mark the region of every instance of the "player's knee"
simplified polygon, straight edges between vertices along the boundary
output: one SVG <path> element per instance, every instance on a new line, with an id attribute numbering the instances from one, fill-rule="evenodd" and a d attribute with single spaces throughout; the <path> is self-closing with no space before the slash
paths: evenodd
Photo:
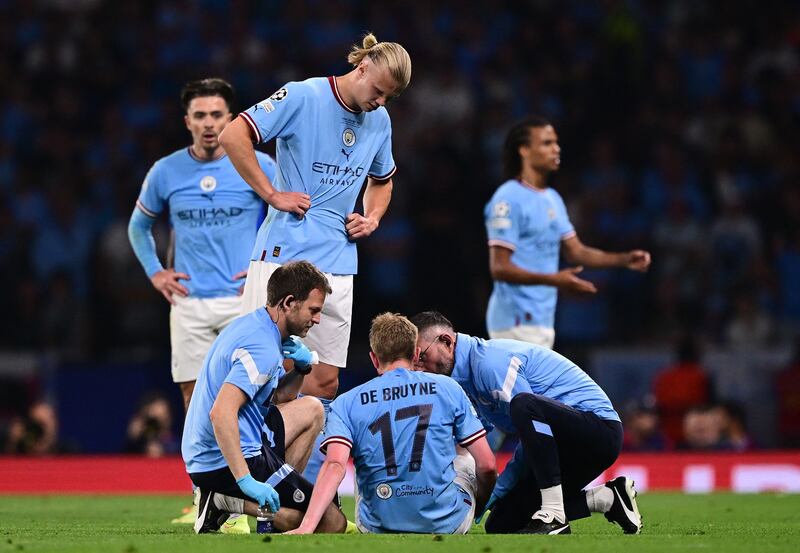
<path id="1" fill-rule="evenodd" d="M 325 413 L 323 405 L 321 401 L 315 397 L 309 396 L 305 396 L 297 399 L 298 406 L 306 418 L 307 424 L 308 427 L 313 430 L 320 431 L 324 424 Z"/>
<path id="2" fill-rule="evenodd" d="M 541 411 L 538 404 L 536 396 L 529 393 L 520 393 L 512 398 L 509 408 L 511 419 L 518 428 L 521 425 L 528 425 L 533 416 L 541 415 Z"/>

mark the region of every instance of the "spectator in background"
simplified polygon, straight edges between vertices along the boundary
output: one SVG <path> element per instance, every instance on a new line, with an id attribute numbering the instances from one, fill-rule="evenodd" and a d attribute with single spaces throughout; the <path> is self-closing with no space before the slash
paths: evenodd
<path id="1" fill-rule="evenodd" d="M 786 369 L 777 375 L 775 383 L 778 403 L 778 417 L 777 424 L 779 432 L 779 442 L 782 447 L 800 447 L 800 335 L 795 342 L 794 359 Z"/>
<path id="2" fill-rule="evenodd" d="M 758 303 L 752 292 L 748 290 L 739 292 L 736 296 L 734 302 L 734 314 L 725 331 L 727 343 L 735 349 L 742 351 L 754 350 L 766 347 L 774 335 L 774 326 L 772 318 Z"/>
<path id="3" fill-rule="evenodd" d="M 72 448 L 67 444 L 61 442 L 58 437 L 59 427 L 59 421 L 54 407 L 43 399 L 34 403 L 29 409 L 25 417 L 18 417 L 12 420 L 9 426 L 3 452 L 9 454 L 32 455 L 37 456 L 50 455 L 69 452 Z"/>
<path id="4" fill-rule="evenodd" d="M 734 401 L 724 401 L 712 407 L 720 425 L 723 438 L 723 448 L 736 452 L 740 452 L 747 451 L 754 448 L 753 440 L 747 431 L 746 422 L 746 414 L 742 405 Z"/>
<path id="5" fill-rule="evenodd" d="M 159 392 L 151 392 L 144 395 L 136 413 L 130 421 L 128 427 L 125 452 L 143 454 L 149 457 L 161 457 L 167 454 L 175 453 L 180 449 L 172 431 L 172 415 L 169 403 L 164 395 Z"/>
<path id="6" fill-rule="evenodd" d="M 623 450 L 636 452 L 651 451 L 663 451 L 669 448 L 667 441 L 660 427 L 660 422 L 654 399 L 650 396 L 639 401 L 635 402 L 626 409 L 623 415 L 624 425 Z"/>
<path id="7" fill-rule="evenodd" d="M 677 362 L 665 368 L 656 376 L 654 384 L 654 393 L 664 433 L 671 443 L 679 443 L 683 441 L 684 437 L 683 433 L 686 427 L 684 418 L 691 409 L 707 404 L 711 398 L 711 385 L 710 380 L 705 370 L 700 363 L 700 353 L 696 340 L 690 336 L 685 336 L 679 342 L 677 352 Z"/>
<path id="8" fill-rule="evenodd" d="M 725 445 L 721 422 L 713 407 L 705 406 L 696 406 L 688 410 L 682 419 L 683 433 L 683 439 L 678 442 L 677 449 L 682 450 L 713 450 L 724 449 Z"/>

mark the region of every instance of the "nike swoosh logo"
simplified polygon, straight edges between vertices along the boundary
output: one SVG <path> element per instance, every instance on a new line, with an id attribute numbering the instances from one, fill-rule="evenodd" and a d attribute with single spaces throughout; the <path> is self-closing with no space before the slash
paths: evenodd
<path id="1" fill-rule="evenodd" d="M 635 512 L 628 508 L 625 502 L 622 498 L 618 490 L 614 487 L 614 492 L 619 499 L 621 503 L 627 517 L 638 526 L 639 522 L 638 518 L 635 513 Z"/>
<path id="2" fill-rule="evenodd" d="M 199 532 L 203 525 L 209 505 L 212 499 L 210 494 L 209 494 L 206 501 L 202 511 L 198 515 L 198 517 L 195 522 L 194 527 L 196 533 L 200 533 Z"/>

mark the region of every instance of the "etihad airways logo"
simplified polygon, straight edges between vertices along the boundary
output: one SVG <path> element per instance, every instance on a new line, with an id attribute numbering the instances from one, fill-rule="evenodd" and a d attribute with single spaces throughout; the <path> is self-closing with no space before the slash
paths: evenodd
<path id="1" fill-rule="evenodd" d="M 314 162 L 312 165 L 312 171 L 320 176 L 319 184 L 330 185 L 350 186 L 357 183 L 364 174 L 364 167 L 352 167 L 337 164 L 320 162 Z"/>
<path id="2" fill-rule="evenodd" d="M 179 221 L 192 227 L 211 227 L 230 226 L 233 219 L 241 215 L 245 210 L 239 207 L 212 207 L 208 208 L 202 208 L 179 210 L 175 214 Z"/>

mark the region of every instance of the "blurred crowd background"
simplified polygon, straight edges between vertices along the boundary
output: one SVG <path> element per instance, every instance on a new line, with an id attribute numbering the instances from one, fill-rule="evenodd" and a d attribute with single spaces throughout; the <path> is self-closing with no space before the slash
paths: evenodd
<path id="1" fill-rule="evenodd" d="M 342 379 L 343 389 L 372 375 L 366 354 L 369 319 L 383 310 L 440 309 L 463 331 L 485 336 L 484 313 L 491 288 L 482 208 L 500 182 L 500 147 L 510 123 L 529 113 L 553 120 L 562 146 L 562 168 L 550 183 L 561 193 L 583 242 L 609 250 L 650 249 L 654 264 L 647 275 L 615 270 L 587 270 L 583 275 L 599 285 L 597 296 L 559 298 L 556 349 L 573 358 L 602 384 L 626 419 L 629 449 L 736 449 L 800 445 L 800 360 L 794 347 L 800 328 L 800 6 L 795 2 L 717 2 L 702 0 L 497 1 L 468 7 L 456 0 L 433 2 L 174 0 L 115 2 L 100 0 L 0 1 L 0 280 L 0 435 L 7 453 L 59 450 L 173 452 L 182 417 L 177 390 L 169 380 L 168 305 L 152 288 L 128 245 L 126 226 L 146 170 L 159 158 L 190 143 L 177 94 L 187 80 L 215 75 L 232 81 L 238 92 L 237 112 L 268 96 L 287 81 L 347 72 L 346 53 L 366 30 L 406 46 L 413 60 L 411 87 L 388 107 L 394 123 L 395 195 L 379 231 L 360 246 L 350 361 Z M 163 251 L 169 230 L 164 217 L 154 231 Z"/>

